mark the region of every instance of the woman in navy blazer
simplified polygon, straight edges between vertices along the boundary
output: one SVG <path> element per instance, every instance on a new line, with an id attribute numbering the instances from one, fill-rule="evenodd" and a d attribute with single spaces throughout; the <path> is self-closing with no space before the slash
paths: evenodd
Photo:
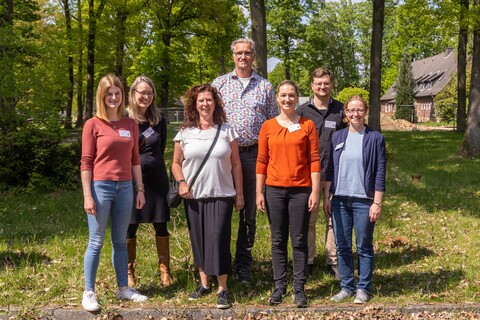
<path id="1" fill-rule="evenodd" d="M 355 296 L 354 303 L 365 303 L 370 299 L 374 260 L 373 237 L 375 222 L 381 218 L 383 194 L 385 190 L 386 157 L 384 137 L 378 132 L 372 130 L 364 124 L 368 110 L 368 105 L 361 96 L 353 96 L 345 103 L 344 108 L 348 128 L 335 132 L 332 138 L 331 160 L 327 169 L 326 178 L 324 212 L 332 216 L 335 233 L 341 290 L 330 299 L 339 302 L 348 298 Z M 358 281 L 355 286 L 354 277 L 354 266 L 352 250 L 352 230 L 355 230 L 358 261 Z"/>

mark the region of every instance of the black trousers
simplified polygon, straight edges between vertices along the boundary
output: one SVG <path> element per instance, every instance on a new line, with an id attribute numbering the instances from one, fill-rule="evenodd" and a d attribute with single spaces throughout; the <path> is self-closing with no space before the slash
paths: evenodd
<path id="1" fill-rule="evenodd" d="M 310 217 L 308 210 L 308 200 L 311 193 L 311 187 L 278 187 L 266 186 L 265 193 L 267 211 L 270 225 L 272 246 L 271 249 L 275 286 L 285 290 L 287 285 L 288 239 L 290 232 L 290 236 L 293 254 L 293 277 L 294 291 L 303 291 L 306 280 L 308 253 L 308 225 Z"/>
<path id="2" fill-rule="evenodd" d="M 245 203 L 244 208 L 239 213 L 239 223 L 236 246 L 234 268 L 237 273 L 240 269 L 249 269 L 253 262 L 252 251 L 254 245 L 256 232 L 256 162 L 258 150 L 258 146 L 256 145 L 240 152 L 240 158 L 242 166 L 244 199 Z"/>

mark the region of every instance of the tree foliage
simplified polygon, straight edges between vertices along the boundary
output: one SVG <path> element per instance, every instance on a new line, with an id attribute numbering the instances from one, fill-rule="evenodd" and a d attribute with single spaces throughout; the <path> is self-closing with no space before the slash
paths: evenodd
<path id="1" fill-rule="evenodd" d="M 350 97 L 355 96 L 360 96 L 365 100 L 368 102 L 369 98 L 369 92 L 366 90 L 362 88 L 354 87 L 348 87 L 340 91 L 336 97 L 337 100 L 343 103 L 345 103 Z"/>
<path id="2" fill-rule="evenodd" d="M 356 10 L 362 7 L 353 4 L 350 0 L 342 0 L 339 2 L 327 2 L 323 7 L 319 7 L 311 19 L 305 30 L 305 42 L 302 46 L 303 66 L 311 72 L 320 66 L 329 69 L 333 74 L 336 80 L 336 88 L 340 90 L 349 86 L 357 86 L 360 82 L 359 66 L 360 58 L 359 52 L 356 49 L 361 41 L 356 22 L 357 17 Z"/>
<path id="3" fill-rule="evenodd" d="M 458 102 L 457 97 L 458 88 L 457 87 L 458 83 L 457 76 L 454 76 L 449 82 L 435 97 L 435 111 L 442 121 L 451 122 L 457 119 L 457 106 Z M 469 84 L 471 74 L 470 70 L 467 70 L 466 77 L 466 87 L 465 89 L 468 93 L 470 86 L 470 82 Z"/>
<path id="4" fill-rule="evenodd" d="M 405 50 L 409 53 L 412 59 L 416 60 L 425 58 L 436 54 L 443 51 L 448 47 L 455 47 L 456 43 L 457 32 L 454 26 L 454 19 L 452 15 L 452 11 L 444 12 L 443 8 L 434 1 L 426 0 L 406 0 L 399 4 L 395 5 L 389 15 L 389 21 L 385 30 L 385 42 L 387 46 L 384 59 L 384 75 L 382 88 L 386 91 L 395 81 L 398 65 L 402 58 Z"/>
<path id="5" fill-rule="evenodd" d="M 305 17 L 309 2 L 300 0 L 272 0 L 267 3 L 267 19 L 269 26 L 267 31 L 268 47 L 268 54 L 279 59 L 283 62 L 285 73 L 284 79 L 291 79 L 292 65 L 294 61 L 298 61 L 300 54 L 299 48 L 304 37 L 305 29 L 305 23 L 301 20 Z"/>
<path id="6" fill-rule="evenodd" d="M 415 83 L 412 71 L 411 58 L 408 52 L 405 52 L 400 64 L 396 84 L 396 91 L 395 102 L 396 106 L 395 119 L 402 119 L 411 121 L 412 106 L 414 102 L 415 92 Z"/>

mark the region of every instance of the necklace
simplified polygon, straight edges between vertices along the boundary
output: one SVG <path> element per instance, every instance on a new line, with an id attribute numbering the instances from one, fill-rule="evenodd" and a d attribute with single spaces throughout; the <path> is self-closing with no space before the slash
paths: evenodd
<path id="1" fill-rule="evenodd" d="M 109 123 L 111 127 L 115 130 L 117 129 L 117 124 L 119 120 L 114 120 L 116 121 L 110 121 L 110 123 Z"/>

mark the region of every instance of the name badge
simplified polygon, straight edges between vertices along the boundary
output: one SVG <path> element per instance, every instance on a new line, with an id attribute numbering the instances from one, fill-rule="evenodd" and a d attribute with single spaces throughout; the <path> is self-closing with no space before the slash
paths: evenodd
<path id="1" fill-rule="evenodd" d="M 129 130 L 119 130 L 119 135 L 122 137 L 131 137 L 131 134 Z"/>
<path id="2" fill-rule="evenodd" d="M 289 132 L 294 132 L 300 129 L 301 128 L 299 124 L 297 123 L 295 124 L 293 124 L 288 127 Z"/>
<path id="3" fill-rule="evenodd" d="M 153 134 L 154 134 L 155 131 L 151 128 L 153 127 L 150 127 L 141 134 L 147 139 Z"/>
<path id="4" fill-rule="evenodd" d="M 344 142 L 341 143 L 335 146 L 335 150 L 339 150 L 339 149 L 343 148 L 344 144 Z"/>
<path id="5" fill-rule="evenodd" d="M 325 128 L 330 128 L 335 129 L 336 127 L 336 122 L 334 121 L 327 121 L 329 120 L 325 121 Z"/>

